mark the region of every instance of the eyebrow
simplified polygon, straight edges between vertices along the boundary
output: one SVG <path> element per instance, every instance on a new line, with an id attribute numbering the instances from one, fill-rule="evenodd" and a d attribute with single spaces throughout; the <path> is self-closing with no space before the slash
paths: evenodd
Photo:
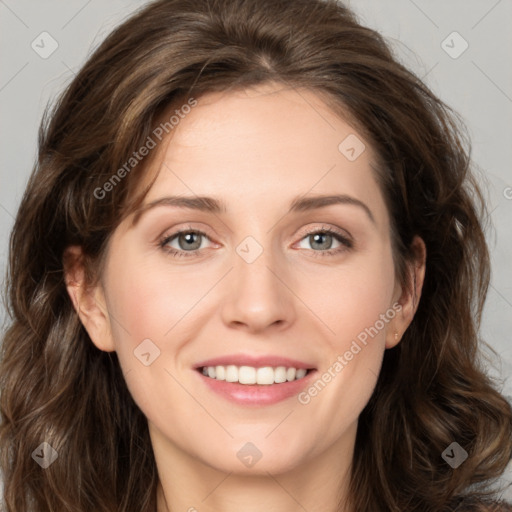
<path id="1" fill-rule="evenodd" d="M 227 213 L 227 208 L 224 202 L 213 197 L 201 196 L 168 196 L 156 200 L 144 205 L 136 212 L 132 224 L 136 224 L 143 215 L 148 211 L 159 206 L 166 206 L 197 210 L 217 214 Z M 290 205 L 288 213 L 308 211 L 337 204 L 350 205 L 360 207 L 368 216 L 372 223 L 376 224 L 375 218 L 371 210 L 365 203 L 354 197 L 344 194 L 337 194 L 335 195 L 321 195 L 295 198 Z"/>

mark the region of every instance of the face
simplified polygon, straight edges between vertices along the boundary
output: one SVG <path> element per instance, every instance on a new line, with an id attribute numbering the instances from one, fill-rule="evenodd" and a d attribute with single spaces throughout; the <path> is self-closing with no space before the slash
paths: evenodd
<path id="1" fill-rule="evenodd" d="M 395 278 L 390 236 L 390 219 L 372 168 L 375 154 L 361 135 L 336 115 L 311 90 L 293 91 L 272 84 L 237 93 L 204 95 L 155 150 L 158 154 L 152 165 L 157 177 L 138 214 L 125 219 L 113 234 L 95 301 L 104 304 L 100 313 L 81 318 L 96 346 L 117 352 L 131 395 L 148 419 L 155 451 L 184 454 L 220 471 L 282 472 L 309 462 L 324 453 L 351 448 L 359 415 L 374 391 L 384 351 L 397 343 L 395 331 L 401 336 L 409 323 L 407 298 Z M 172 196 L 194 200 L 178 203 Z M 252 469 L 250 460 L 262 456 Z"/>

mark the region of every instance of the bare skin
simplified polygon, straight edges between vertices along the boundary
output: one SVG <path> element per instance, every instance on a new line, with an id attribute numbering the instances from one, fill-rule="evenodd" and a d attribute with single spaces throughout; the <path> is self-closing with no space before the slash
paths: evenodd
<path id="1" fill-rule="evenodd" d="M 96 287 L 85 287 L 80 264 L 68 271 L 68 290 L 93 343 L 102 350 L 117 352 L 131 394 L 147 418 L 159 475 L 157 512 L 279 512 L 338 512 L 338 498 L 343 504 L 353 455 L 358 418 L 374 390 L 385 350 L 396 345 L 412 320 L 421 291 L 425 267 L 425 247 L 420 238 L 415 240 L 421 258 L 409 268 L 416 278 L 416 297 L 398 282 L 394 273 L 388 212 L 371 166 L 375 154 L 359 133 L 332 112 L 312 91 L 296 91 L 270 84 L 245 91 L 205 95 L 156 150 L 159 156 L 152 163 L 152 171 L 159 173 L 143 205 L 171 195 L 213 197 L 226 203 L 226 212 L 209 212 L 163 205 L 147 209 L 134 226 L 130 216 L 115 231 L 109 245 L 104 272 Z M 310 363 L 320 376 L 330 371 L 331 379 L 319 392 L 291 397 L 271 405 L 257 407 L 235 404 L 210 390 L 193 366 L 204 359 L 238 353 L 289 357 Z M 368 206 L 346 203 L 289 213 L 289 206 L 295 198 L 338 194 L 350 196 Z M 337 147 L 350 133 L 366 144 L 366 149 L 352 162 Z M 158 357 L 146 367 L 133 352 L 147 338 L 161 351 Z M 185 239 L 176 237 L 163 247 L 158 243 L 182 228 L 203 231 L 207 236 L 195 235 L 198 248 L 190 250 Z M 349 361 L 344 356 L 365 329 L 384 324 Z M 248 441 L 258 448 L 262 458 L 250 468 L 236 455 Z M 252 237 L 248 250 L 263 252 L 249 264 L 236 249 L 248 237 Z M 328 227 L 352 243 L 352 248 L 327 233 L 317 243 L 307 230 L 321 231 Z M 340 355 L 346 363 L 341 371 L 332 368 Z M 79 257 L 80 247 L 69 247 L 67 255 Z M 179 251 L 183 256 L 175 257 L 164 249 Z"/>

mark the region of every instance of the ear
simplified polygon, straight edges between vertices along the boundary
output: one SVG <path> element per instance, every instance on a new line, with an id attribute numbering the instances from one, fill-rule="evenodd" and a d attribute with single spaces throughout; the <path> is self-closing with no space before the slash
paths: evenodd
<path id="1" fill-rule="evenodd" d="M 396 314 L 387 332 L 386 341 L 386 348 L 392 348 L 399 343 L 404 333 L 412 321 L 417 310 L 424 281 L 426 266 L 426 247 L 424 241 L 419 236 L 415 236 L 412 242 L 411 247 L 414 254 L 414 260 L 408 264 L 409 283 L 413 283 L 411 287 L 402 285 L 398 282 L 395 288 L 394 303 L 400 304 L 400 309 Z"/>
<path id="2" fill-rule="evenodd" d="M 110 322 L 104 294 L 101 284 L 90 285 L 86 281 L 86 277 L 84 263 L 84 255 L 80 246 L 70 246 L 65 249 L 63 256 L 63 262 L 66 287 L 74 307 L 79 317 L 81 322 L 88 333 L 90 338 L 97 348 L 104 351 L 110 352 L 115 350 L 110 326 Z"/>

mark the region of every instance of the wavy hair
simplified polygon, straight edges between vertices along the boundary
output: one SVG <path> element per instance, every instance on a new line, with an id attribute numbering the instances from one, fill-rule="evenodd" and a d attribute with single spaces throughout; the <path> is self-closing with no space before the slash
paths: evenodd
<path id="1" fill-rule="evenodd" d="M 79 320 L 65 287 L 63 252 L 68 245 L 80 245 L 86 256 L 87 279 L 97 280 L 109 238 L 121 220 L 138 206 L 149 189 L 139 186 L 149 157 L 100 200 L 97 192 L 147 139 L 162 114 L 188 97 L 249 87 L 272 81 L 290 87 L 311 89 L 363 134 L 378 154 L 376 176 L 390 214 L 394 263 L 401 284 L 412 287 L 405 270 L 416 258 L 410 242 L 418 234 L 427 246 L 426 276 L 416 315 L 397 347 L 385 351 L 382 369 L 372 397 L 360 415 L 349 489 L 349 505 L 359 512 L 435 512 L 453 510 L 490 510 L 487 500 L 496 498 L 494 484 L 512 457 L 512 409 L 482 365 L 478 333 L 490 277 L 489 256 L 485 238 L 486 206 L 470 160 L 470 141 L 461 118 L 431 92 L 416 75 L 401 65 L 380 33 L 360 25 L 352 11 L 333 0 L 159 0 L 144 7 L 116 28 L 92 54 L 52 108 L 46 110 L 40 128 L 38 157 L 20 205 L 10 239 L 6 301 L 11 321 L 3 339 L 0 367 L 1 461 L 6 511 L 155 512 L 158 476 L 145 417 L 128 392 L 116 354 L 97 350 Z M 470 454 L 466 461 L 454 471 L 440 455 L 454 440 Z M 43 441 L 48 443 L 59 453 L 56 462 L 43 470 L 30 456 Z"/>

